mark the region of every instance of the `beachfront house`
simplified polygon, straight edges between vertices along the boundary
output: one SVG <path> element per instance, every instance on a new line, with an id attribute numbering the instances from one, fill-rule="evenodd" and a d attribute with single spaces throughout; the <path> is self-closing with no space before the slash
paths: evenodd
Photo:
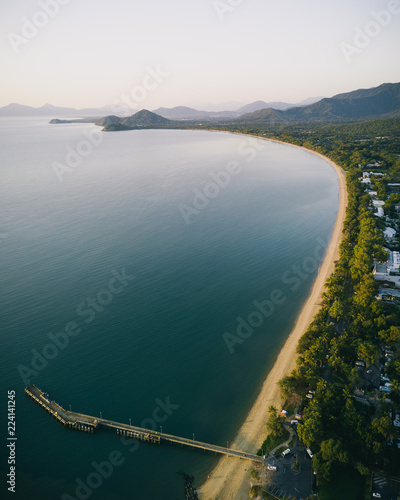
<path id="1" fill-rule="evenodd" d="M 394 238 L 396 235 L 396 230 L 390 227 L 387 227 L 384 232 L 384 234 L 385 238 L 390 240 Z"/>
<path id="2" fill-rule="evenodd" d="M 376 262 L 374 266 L 373 273 L 374 278 L 378 281 L 390 283 L 396 287 L 400 289 L 400 252 L 396 251 L 389 251 L 389 257 L 388 261 L 384 263 Z"/>

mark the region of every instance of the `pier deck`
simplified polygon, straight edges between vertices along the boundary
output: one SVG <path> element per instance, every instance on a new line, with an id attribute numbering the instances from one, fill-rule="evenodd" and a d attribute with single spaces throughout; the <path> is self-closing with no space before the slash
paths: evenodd
<path id="1" fill-rule="evenodd" d="M 168 442 L 221 454 L 240 458 L 262 463 L 264 458 L 241 451 L 223 447 L 177 436 L 147 429 L 92 416 L 82 414 L 66 410 L 55 402 L 50 400 L 47 394 L 42 391 L 33 384 L 25 388 L 25 392 L 40 405 L 67 427 L 87 432 L 93 432 L 102 427 L 115 430 L 117 434 L 137 439 L 154 443 Z"/>

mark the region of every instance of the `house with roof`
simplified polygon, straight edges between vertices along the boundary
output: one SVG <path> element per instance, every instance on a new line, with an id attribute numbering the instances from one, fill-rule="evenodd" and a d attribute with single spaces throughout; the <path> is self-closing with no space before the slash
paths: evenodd
<path id="1" fill-rule="evenodd" d="M 396 230 L 390 227 L 386 227 L 384 234 L 385 238 L 389 239 L 389 240 L 393 239 L 396 235 Z"/>

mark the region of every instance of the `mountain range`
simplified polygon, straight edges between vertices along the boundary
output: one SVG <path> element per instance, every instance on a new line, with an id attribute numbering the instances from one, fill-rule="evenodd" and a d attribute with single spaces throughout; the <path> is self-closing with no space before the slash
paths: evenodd
<path id="1" fill-rule="evenodd" d="M 276 102 L 257 101 L 241 107 L 234 111 L 203 111 L 183 106 L 179 106 L 172 108 L 159 108 L 153 112 L 168 119 L 177 120 L 189 120 L 231 118 L 237 117 L 245 113 L 267 108 L 272 107 L 283 110 L 292 107 L 304 105 L 319 101 L 320 97 L 306 99 L 308 100 L 295 104 Z M 101 117 L 115 112 L 114 107 L 110 105 L 99 108 L 88 108 L 80 109 L 65 107 L 59 107 L 49 104 L 36 108 L 16 103 L 12 103 L 8 105 L 0 108 L 0 117 L 55 117 L 53 116 L 62 117 L 79 118 L 88 117 Z"/>
<path id="2" fill-rule="evenodd" d="M 294 104 L 283 102 L 267 102 L 260 100 L 241 107 L 233 111 L 200 111 L 196 109 L 184 106 L 179 106 L 171 108 L 159 108 L 153 111 L 157 114 L 171 120 L 207 120 L 217 121 L 221 119 L 228 118 L 234 119 L 244 114 L 264 109 L 272 108 L 280 110 L 285 110 L 296 107 L 306 106 L 319 101 L 323 97 L 316 97 L 312 98 L 309 98 L 301 102 Z"/>
<path id="3" fill-rule="evenodd" d="M 143 110 L 128 117 L 120 117 L 113 115 L 111 106 L 106 106 L 102 108 L 89 108 L 78 110 L 71 108 L 60 108 L 47 104 L 38 109 L 18 104 L 10 104 L 0 109 L 0 116 L 68 116 L 75 122 L 74 117 L 87 117 L 83 121 L 91 121 L 110 129 L 126 129 L 138 127 L 161 127 L 184 121 L 192 123 L 207 122 L 218 123 L 280 124 L 298 122 L 347 122 L 400 117 L 400 83 L 386 83 L 377 87 L 366 89 L 361 89 L 336 95 L 330 98 L 312 98 L 297 105 L 281 102 L 268 103 L 264 101 L 257 101 L 241 107 L 235 111 L 216 112 L 202 111 L 183 106 L 171 108 L 159 108 L 153 112 Z M 52 123 L 62 123 L 69 120 L 56 119 Z"/>
<path id="4" fill-rule="evenodd" d="M 307 106 L 291 108 L 286 110 L 280 110 L 272 108 L 264 109 L 242 115 L 235 121 L 246 123 L 269 123 L 306 122 L 339 122 L 358 121 L 375 119 L 394 118 L 400 116 L 400 83 L 386 83 L 377 87 L 369 89 L 360 89 L 355 91 L 337 95 L 330 98 L 324 98 L 317 102 Z"/>
<path id="5" fill-rule="evenodd" d="M 52 106 L 51 104 L 45 104 L 44 106 L 37 108 L 16 103 L 12 103 L 1 108 L 0 109 L 0 117 L 41 117 L 39 116 L 48 117 L 60 116 L 67 117 L 75 117 L 102 116 L 105 114 L 112 112 L 111 106 L 106 106 L 102 108 L 87 108 L 79 110 L 73 108 Z"/>

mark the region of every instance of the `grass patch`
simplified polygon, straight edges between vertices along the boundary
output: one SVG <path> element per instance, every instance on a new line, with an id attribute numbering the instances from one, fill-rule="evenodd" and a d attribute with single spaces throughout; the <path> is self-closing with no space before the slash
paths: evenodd
<path id="1" fill-rule="evenodd" d="M 342 500 L 365 500 L 366 478 L 360 475 L 359 472 L 354 469 L 344 468 L 339 468 L 332 474 L 333 478 L 329 483 L 321 480 L 318 483 L 318 496 L 320 500 L 336 500 L 339 498 Z"/>
<path id="2" fill-rule="evenodd" d="M 285 442 L 289 437 L 289 432 L 285 428 L 284 431 L 281 435 L 277 436 L 273 436 L 270 434 L 265 440 L 262 445 L 260 449 L 258 450 L 257 455 L 261 456 L 267 454 L 280 444 Z"/>

